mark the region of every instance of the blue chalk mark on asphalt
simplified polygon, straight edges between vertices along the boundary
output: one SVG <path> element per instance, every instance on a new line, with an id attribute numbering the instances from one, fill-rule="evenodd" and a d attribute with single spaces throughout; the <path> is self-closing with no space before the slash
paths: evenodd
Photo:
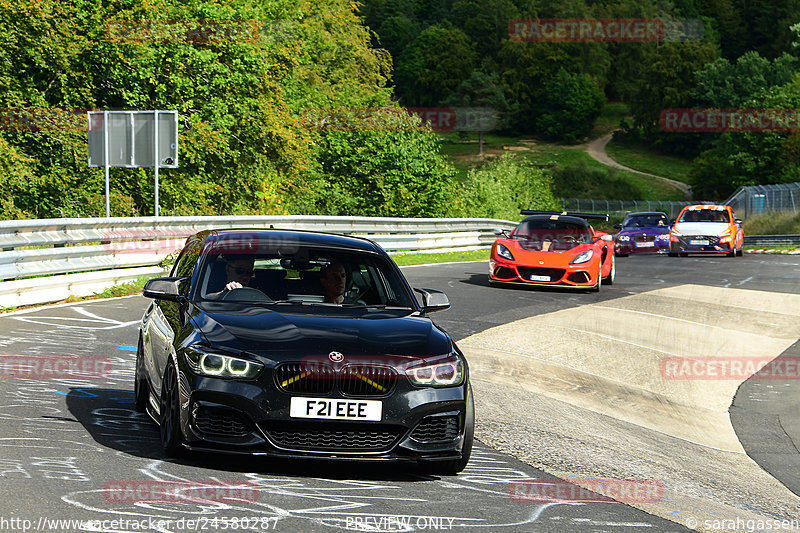
<path id="1" fill-rule="evenodd" d="M 85 398 L 99 398 L 99 395 L 90 391 L 105 392 L 110 392 L 121 393 L 125 396 L 116 396 L 109 398 L 109 400 L 125 404 L 133 404 L 133 391 L 117 389 L 111 389 L 77 388 L 67 392 L 53 390 L 54 393 L 66 396 Z"/>
<path id="2" fill-rule="evenodd" d="M 135 346 L 123 345 L 119 345 L 117 346 L 119 350 L 127 351 L 131 351 L 133 352 L 137 351 L 137 347 Z"/>

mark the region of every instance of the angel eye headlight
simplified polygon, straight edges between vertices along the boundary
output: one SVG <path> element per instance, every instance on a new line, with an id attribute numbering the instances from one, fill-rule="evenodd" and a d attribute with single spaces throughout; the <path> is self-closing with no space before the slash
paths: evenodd
<path id="1" fill-rule="evenodd" d="M 414 385 L 422 386 L 443 387 L 457 386 L 462 384 L 464 380 L 464 368 L 463 363 L 460 357 L 452 357 L 436 362 L 427 362 L 417 366 L 409 368 L 405 370 L 407 376 Z"/>
<path id="2" fill-rule="evenodd" d="M 658 240 L 665 240 L 663 241 L 669 240 L 669 234 L 659 234 L 661 235 L 657 235 L 656 238 Z"/>
<path id="3" fill-rule="evenodd" d="M 258 376 L 264 365 L 258 362 L 216 353 L 211 353 L 191 348 L 187 348 L 184 353 L 186 361 L 191 370 L 198 374 L 207 376 L 231 379 L 252 379 Z"/>
<path id="4" fill-rule="evenodd" d="M 621 235 L 617 238 L 621 241 L 629 241 L 630 239 L 631 238 L 627 235 Z"/>
<path id="5" fill-rule="evenodd" d="M 587 262 L 591 259 L 593 254 L 592 250 L 586 250 L 575 257 L 569 264 L 579 264 Z"/>

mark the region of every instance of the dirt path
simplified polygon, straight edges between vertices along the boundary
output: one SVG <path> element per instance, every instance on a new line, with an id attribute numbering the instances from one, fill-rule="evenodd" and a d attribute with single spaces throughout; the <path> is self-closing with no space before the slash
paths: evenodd
<path id="1" fill-rule="evenodd" d="M 692 194 L 691 187 L 685 183 L 660 176 L 639 171 L 623 165 L 610 158 L 606 152 L 606 146 L 613 136 L 613 131 L 590 142 L 586 146 L 586 152 L 595 160 L 604 165 L 615 168 L 658 179 L 676 187 L 683 192 L 685 200 L 691 200 Z"/>

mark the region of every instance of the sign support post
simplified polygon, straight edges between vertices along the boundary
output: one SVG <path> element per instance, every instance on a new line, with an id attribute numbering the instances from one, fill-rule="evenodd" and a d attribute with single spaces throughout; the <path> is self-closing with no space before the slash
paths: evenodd
<path id="1" fill-rule="evenodd" d="M 110 173 L 109 150 L 109 134 L 107 125 L 108 119 L 108 112 L 103 110 L 104 154 L 104 163 L 105 185 L 105 196 L 106 218 L 110 218 Z"/>
<path id="2" fill-rule="evenodd" d="M 159 153 L 159 111 L 155 109 L 154 114 L 154 159 L 155 163 L 154 204 L 154 218 L 158 218 L 159 214 L 159 168 L 160 164 Z"/>
<path id="3" fill-rule="evenodd" d="M 153 167 L 155 171 L 154 196 L 154 219 L 160 216 L 159 189 L 160 168 L 178 168 L 178 111 L 174 110 L 111 110 L 109 111 L 88 111 L 88 121 L 89 167 L 104 167 L 105 175 L 106 217 L 110 217 L 110 167 L 139 168 Z"/>

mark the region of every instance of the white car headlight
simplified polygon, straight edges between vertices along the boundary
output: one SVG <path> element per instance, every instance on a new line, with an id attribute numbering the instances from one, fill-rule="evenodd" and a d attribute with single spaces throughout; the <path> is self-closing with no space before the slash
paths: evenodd
<path id="1" fill-rule="evenodd" d="M 662 234 L 656 236 L 656 240 L 660 240 L 664 241 L 669 240 L 669 234 Z"/>
<path id="2" fill-rule="evenodd" d="M 571 262 L 570 260 L 570 264 L 579 264 L 587 262 L 592 258 L 593 254 L 593 250 L 587 250 L 577 255 Z"/>
<path id="3" fill-rule="evenodd" d="M 618 240 L 623 241 L 630 241 L 630 237 L 627 235 L 620 235 L 618 238 Z"/>
<path id="4" fill-rule="evenodd" d="M 185 359 L 188 365 L 195 373 L 206 376 L 230 379 L 253 379 L 260 373 L 264 365 L 258 362 L 243 359 L 220 354 L 201 351 L 188 347 L 185 351 Z"/>
<path id="5" fill-rule="evenodd" d="M 412 384 L 419 386 L 443 387 L 458 386 L 462 384 L 464 380 L 464 367 L 462 359 L 456 355 L 436 362 L 423 362 L 422 364 L 405 369 L 405 372 Z"/>
<path id="6" fill-rule="evenodd" d="M 671 236 L 675 237 L 679 237 L 682 235 L 677 229 L 673 228 L 671 231 Z"/>
<path id="7" fill-rule="evenodd" d="M 507 247 L 506 247 L 502 244 L 498 244 L 496 248 L 497 254 L 501 257 L 502 257 L 511 261 L 514 261 L 514 257 L 508 249 Z"/>

